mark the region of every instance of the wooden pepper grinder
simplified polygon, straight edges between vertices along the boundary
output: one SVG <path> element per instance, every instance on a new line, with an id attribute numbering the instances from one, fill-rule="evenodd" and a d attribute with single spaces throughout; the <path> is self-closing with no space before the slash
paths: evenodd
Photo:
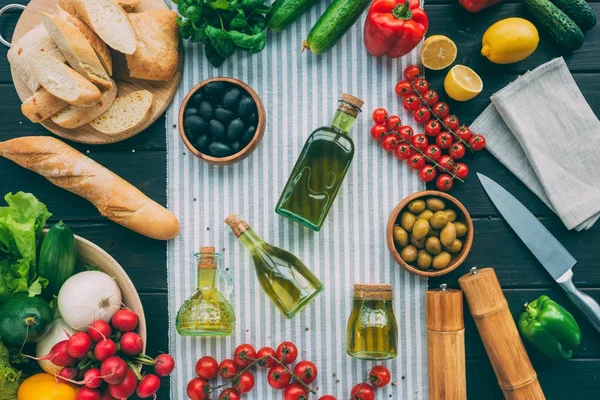
<path id="1" fill-rule="evenodd" d="M 466 400 L 465 342 L 464 337 L 463 302 L 462 290 L 448 289 L 446 284 L 441 284 L 439 290 L 427 290 L 425 295 L 426 305 L 426 320 L 428 345 L 429 395 L 429 400 Z"/>
<path id="2" fill-rule="evenodd" d="M 507 400 L 543 400 L 545 397 L 533 367 L 524 346 L 493 268 L 486 268 L 479 270 L 473 266 L 470 273 L 459 278 L 459 285 L 465 294 L 468 305 L 498 380 L 499 385 Z"/>

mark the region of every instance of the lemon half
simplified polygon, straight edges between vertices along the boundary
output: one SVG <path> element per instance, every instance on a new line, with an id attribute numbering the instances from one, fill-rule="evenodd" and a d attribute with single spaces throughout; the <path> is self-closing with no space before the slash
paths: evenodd
<path id="1" fill-rule="evenodd" d="M 433 70 L 441 70 L 451 65 L 455 61 L 457 54 L 457 45 L 449 38 L 442 35 L 433 35 L 426 39 L 421 50 L 421 61 L 426 68 Z"/>
<path id="2" fill-rule="evenodd" d="M 471 99 L 478 95 L 483 90 L 483 82 L 477 73 L 467 66 L 461 65 L 455 65 L 447 74 L 444 81 L 444 88 L 449 97 L 458 101 L 466 101 Z"/>

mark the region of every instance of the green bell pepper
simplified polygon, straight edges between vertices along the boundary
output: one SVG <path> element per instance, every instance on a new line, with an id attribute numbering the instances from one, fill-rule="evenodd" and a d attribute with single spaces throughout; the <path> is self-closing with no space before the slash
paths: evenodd
<path id="1" fill-rule="evenodd" d="M 573 351 L 579 346 L 581 338 L 580 328 L 574 318 L 568 311 L 545 295 L 542 296 L 530 303 L 525 303 L 525 311 L 520 316 L 518 323 L 519 329 L 524 338 L 530 342 L 541 352 L 547 356 L 555 360 L 567 360 L 572 357 Z"/>

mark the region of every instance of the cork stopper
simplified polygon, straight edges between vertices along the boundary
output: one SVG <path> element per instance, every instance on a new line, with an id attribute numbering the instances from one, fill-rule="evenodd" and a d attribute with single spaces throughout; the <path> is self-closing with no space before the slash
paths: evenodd
<path id="1" fill-rule="evenodd" d="M 215 262 L 216 255 L 216 251 L 215 247 L 211 246 L 205 246 L 200 248 L 198 263 L 198 269 L 216 269 L 216 260 Z"/>
<path id="2" fill-rule="evenodd" d="M 232 213 L 226 217 L 225 222 L 231 229 L 235 236 L 239 238 L 243 232 L 245 232 L 249 227 L 249 225 L 239 217 L 236 213 Z"/>
<path id="3" fill-rule="evenodd" d="M 362 100 L 354 96 L 344 93 L 338 109 L 356 118 L 361 110 L 362 105 L 364 104 Z"/>
<path id="4" fill-rule="evenodd" d="M 439 289 L 430 289 L 425 292 L 426 310 L 426 325 L 428 330 L 444 332 L 456 332 L 464 329 L 463 306 L 463 294 L 461 290 L 453 289 L 449 289 L 444 286 Z"/>
<path id="5" fill-rule="evenodd" d="M 353 298 L 358 299 L 381 300 L 391 300 L 393 297 L 392 288 L 392 284 L 354 284 Z"/>

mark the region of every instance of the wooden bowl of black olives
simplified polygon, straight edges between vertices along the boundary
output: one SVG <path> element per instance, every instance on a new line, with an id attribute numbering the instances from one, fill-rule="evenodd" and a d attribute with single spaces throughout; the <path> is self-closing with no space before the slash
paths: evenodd
<path id="1" fill-rule="evenodd" d="M 179 131 L 182 139 L 186 146 L 195 156 L 208 163 L 219 165 L 231 164 L 241 161 L 253 152 L 260 142 L 264 133 L 266 120 L 264 106 L 255 91 L 246 84 L 236 79 L 224 77 L 216 77 L 204 81 L 195 86 L 186 96 L 181 105 L 178 122 Z"/>
<path id="2" fill-rule="evenodd" d="M 440 191 L 431 190 L 414 193 L 402 200 L 395 208 L 390 215 L 387 226 L 386 237 L 389 250 L 397 263 L 409 271 L 415 274 L 428 277 L 434 277 L 444 275 L 458 268 L 466 258 L 472 246 L 474 233 L 472 220 L 464 205 L 452 196 Z"/>

